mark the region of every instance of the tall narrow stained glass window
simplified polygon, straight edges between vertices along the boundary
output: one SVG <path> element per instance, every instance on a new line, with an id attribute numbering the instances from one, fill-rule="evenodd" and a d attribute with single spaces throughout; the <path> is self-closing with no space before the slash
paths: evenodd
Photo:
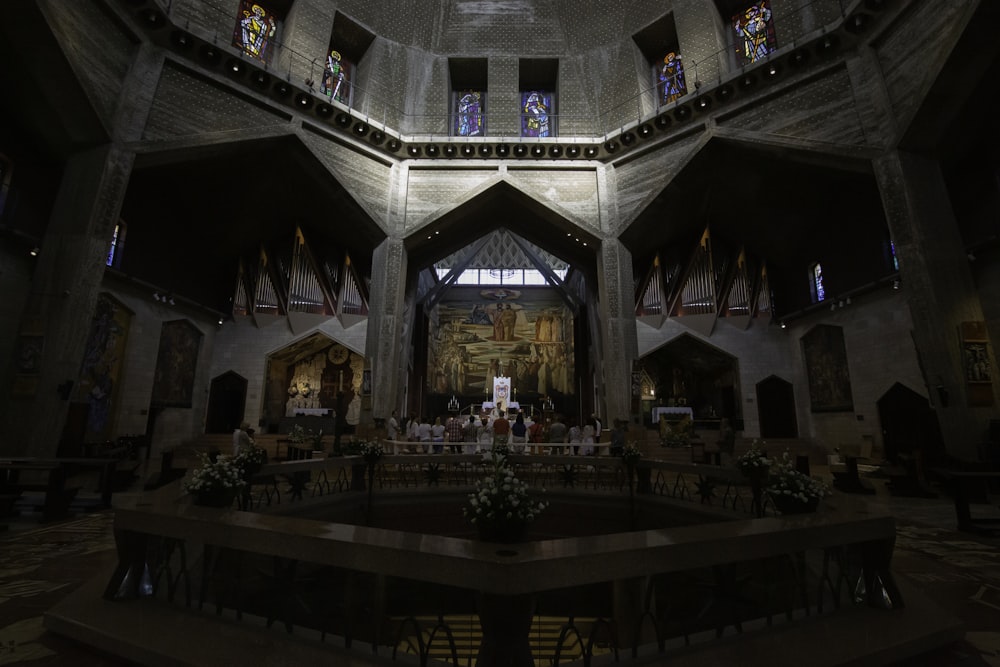
<path id="1" fill-rule="evenodd" d="M 121 256 L 124 245 L 125 235 L 125 226 L 123 222 L 119 221 L 114 227 L 113 234 L 108 254 L 106 260 L 106 266 L 116 268 L 120 267 L 121 261 Z"/>
<path id="2" fill-rule="evenodd" d="M 521 93 L 522 101 L 521 105 L 522 113 L 522 137 L 547 137 L 554 136 L 554 130 L 551 117 L 554 93 L 542 90 L 528 90 Z"/>
<path id="3" fill-rule="evenodd" d="M 899 271 L 899 264 L 898 257 L 896 251 L 896 247 L 894 241 L 890 240 L 889 245 L 891 260 L 892 267 L 894 271 Z"/>
<path id="4" fill-rule="evenodd" d="M 769 54 L 777 49 L 777 43 L 772 14 L 768 0 L 762 0 L 749 6 L 742 12 L 732 17 L 732 23 L 736 39 L 736 49 L 738 58 L 741 65 L 751 64 L 764 58 Z"/>
<path id="5" fill-rule="evenodd" d="M 242 49 L 245 54 L 266 63 L 270 62 L 272 54 L 272 42 L 278 27 L 278 18 L 268 9 L 253 0 L 241 0 L 240 7 L 234 32 L 233 45 Z"/>
<path id="6" fill-rule="evenodd" d="M 822 268 L 820 263 L 816 263 L 811 267 L 812 289 L 812 294 L 814 302 L 818 303 L 825 299 L 825 292 Z"/>
<path id="7" fill-rule="evenodd" d="M 665 105 L 681 97 L 687 93 L 684 70 L 680 54 L 675 52 L 670 52 L 664 56 L 662 66 L 657 68 L 657 82 L 659 102 L 661 106 Z"/>
<path id="8" fill-rule="evenodd" d="M 483 91 L 475 90 L 455 91 L 455 113 L 453 129 L 453 135 L 471 137 L 485 135 L 485 95 Z"/>
<path id="9" fill-rule="evenodd" d="M 321 93 L 344 104 L 350 104 L 350 74 L 352 66 L 350 62 L 343 59 L 339 51 L 332 48 L 327 56 L 321 81 L 320 89 Z"/>

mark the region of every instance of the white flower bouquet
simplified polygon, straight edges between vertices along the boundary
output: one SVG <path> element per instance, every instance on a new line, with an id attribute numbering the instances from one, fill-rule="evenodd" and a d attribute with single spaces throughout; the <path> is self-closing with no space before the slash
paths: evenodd
<path id="1" fill-rule="evenodd" d="M 781 459 L 775 462 L 771 469 L 769 484 L 766 489 L 768 493 L 775 501 L 776 505 L 784 500 L 797 502 L 804 505 L 815 504 L 829 493 L 828 487 L 821 481 L 813 478 L 797 470 L 792 462 L 789 452 L 785 451 Z"/>
<path id="2" fill-rule="evenodd" d="M 183 483 L 183 488 L 187 493 L 199 495 L 217 492 L 230 492 L 235 494 L 241 490 L 245 484 L 244 477 L 244 470 L 237 458 L 224 455 L 219 455 L 214 462 L 206 454 L 198 453 L 203 465 L 194 469 Z"/>
<path id="3" fill-rule="evenodd" d="M 359 452 L 366 462 L 371 463 L 377 462 L 386 453 L 380 442 L 363 441 L 358 445 Z"/>
<path id="4" fill-rule="evenodd" d="M 758 478 L 767 476 L 772 463 L 771 459 L 767 458 L 761 447 L 764 443 L 754 439 L 750 448 L 739 457 L 736 462 L 737 467 L 745 476 Z"/>
<path id="5" fill-rule="evenodd" d="M 467 503 L 463 508 L 463 514 L 479 531 L 481 536 L 487 539 L 496 538 L 502 540 L 513 532 L 521 531 L 547 507 L 547 503 L 531 497 L 528 485 L 516 476 L 514 469 L 506 464 L 505 460 L 498 458 L 494 463 L 492 474 L 478 481 L 475 492 L 469 494 Z"/>
<path id="6" fill-rule="evenodd" d="M 621 458 L 626 465 L 633 465 L 640 460 L 642 455 L 641 451 L 634 442 L 630 442 L 622 449 Z"/>

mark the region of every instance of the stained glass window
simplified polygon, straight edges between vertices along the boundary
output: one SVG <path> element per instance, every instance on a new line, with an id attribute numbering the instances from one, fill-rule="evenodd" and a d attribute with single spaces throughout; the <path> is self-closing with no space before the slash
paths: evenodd
<path id="1" fill-rule="evenodd" d="M 240 8 L 234 33 L 233 45 L 242 49 L 245 54 L 266 63 L 270 63 L 272 48 L 272 41 L 277 30 L 277 17 L 269 10 L 260 4 L 251 0 L 241 0 Z"/>
<path id="2" fill-rule="evenodd" d="M 890 241 L 889 245 L 890 249 L 892 266 L 894 271 L 899 271 L 899 264 L 894 241 Z"/>
<path id="3" fill-rule="evenodd" d="M 321 93 L 338 101 L 345 104 L 350 104 L 350 91 L 349 76 L 351 69 L 351 63 L 343 59 L 340 53 L 336 50 L 331 50 L 327 56 L 320 87 Z"/>
<path id="4" fill-rule="evenodd" d="M 820 263 L 817 263 L 812 266 L 812 287 L 814 302 L 819 302 L 825 300 L 825 292 L 822 269 Z"/>
<path id="5" fill-rule="evenodd" d="M 545 137 L 554 136 L 554 130 L 550 116 L 553 103 L 553 93 L 541 90 L 522 91 L 522 126 L 521 137 Z"/>
<path id="6" fill-rule="evenodd" d="M 119 246 L 120 242 L 123 241 L 122 228 L 122 224 L 119 222 L 114 229 L 110 247 L 106 260 L 106 265 L 112 267 L 117 267 L 120 265 Z"/>
<path id="7" fill-rule="evenodd" d="M 679 98 L 687 93 L 684 71 L 680 53 L 670 52 L 663 57 L 662 66 L 655 68 L 660 106 L 665 105 Z"/>
<path id="8" fill-rule="evenodd" d="M 732 17 L 732 22 L 736 37 L 736 46 L 737 54 L 741 64 L 745 65 L 759 61 L 775 50 L 777 45 L 769 0 L 761 0 Z"/>
<path id="9" fill-rule="evenodd" d="M 483 136 L 485 132 L 485 96 L 482 91 L 474 90 L 466 90 L 455 92 L 455 116 L 453 130 L 453 136 Z"/>

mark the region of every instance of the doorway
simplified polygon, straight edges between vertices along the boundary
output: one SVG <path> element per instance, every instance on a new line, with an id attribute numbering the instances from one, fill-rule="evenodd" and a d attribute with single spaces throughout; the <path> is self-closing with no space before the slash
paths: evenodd
<path id="1" fill-rule="evenodd" d="M 945 449 L 936 413 L 931 407 L 927 398 L 897 382 L 876 402 L 880 421 L 885 459 L 896 464 L 900 455 L 913 455 L 915 451 L 920 451 L 924 462 L 930 464 L 941 460 L 944 456 Z"/>
<path id="2" fill-rule="evenodd" d="M 757 384 L 756 388 L 760 426 L 760 434 L 762 438 L 794 438 L 798 437 L 794 395 L 792 384 L 776 376 L 770 376 Z"/>
<path id="3" fill-rule="evenodd" d="M 211 380 L 206 420 L 206 433 L 229 433 L 239 426 L 243 420 L 245 409 L 245 403 L 248 381 L 231 370 Z"/>

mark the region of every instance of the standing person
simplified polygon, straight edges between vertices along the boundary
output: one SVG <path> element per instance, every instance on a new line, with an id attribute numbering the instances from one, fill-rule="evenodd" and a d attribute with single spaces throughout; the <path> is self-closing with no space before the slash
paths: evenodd
<path id="1" fill-rule="evenodd" d="M 578 422 L 577 418 L 571 418 L 569 422 L 568 437 L 570 448 L 570 454 L 577 455 L 580 453 L 580 446 L 583 434 Z"/>
<path id="2" fill-rule="evenodd" d="M 418 436 L 418 440 L 421 444 L 421 449 L 426 453 L 431 453 L 432 427 L 429 422 L 429 418 L 424 417 L 420 419 L 417 429 Z"/>
<path id="3" fill-rule="evenodd" d="M 563 453 L 563 445 L 566 441 L 567 433 L 567 427 L 561 420 L 560 415 L 556 414 L 552 420 L 548 427 L 549 442 L 553 445 L 550 453 L 560 455 Z"/>
<path id="4" fill-rule="evenodd" d="M 411 411 L 406 427 L 406 439 L 410 442 L 415 442 L 419 441 L 419 421 L 415 413 Z M 407 450 L 410 451 L 414 451 L 414 445 L 408 445 Z"/>
<path id="5" fill-rule="evenodd" d="M 463 434 L 464 443 L 476 443 L 478 439 L 477 437 L 478 429 L 476 420 L 474 416 L 470 414 L 468 422 L 464 425 Z M 476 450 L 473 446 L 472 451 Z"/>
<path id="6" fill-rule="evenodd" d="M 509 421 L 505 418 L 505 414 L 502 410 L 498 412 L 498 418 L 492 423 L 493 437 L 493 444 L 506 444 L 509 439 L 511 425 Z"/>
<path id="7" fill-rule="evenodd" d="M 514 422 L 511 426 L 511 438 L 512 448 L 515 453 L 523 453 L 527 442 L 527 425 L 525 424 L 523 415 L 519 412 L 516 417 Z"/>
<path id="8" fill-rule="evenodd" d="M 399 434 L 399 424 L 397 418 L 397 411 L 393 410 L 387 423 L 386 430 L 387 440 L 394 441 L 396 440 Z"/>
<path id="9" fill-rule="evenodd" d="M 532 448 L 535 453 L 541 453 L 541 449 L 538 445 L 544 442 L 545 434 L 545 426 L 541 423 L 539 415 L 536 412 L 532 417 L 532 421 L 528 428 L 528 442 L 535 446 Z"/>
<path id="10" fill-rule="evenodd" d="M 610 454 L 613 456 L 621 456 L 624 450 L 627 434 L 627 421 L 622 419 L 615 419 L 613 423 L 613 427 L 610 434 Z"/>
<path id="11" fill-rule="evenodd" d="M 250 427 L 248 422 L 244 421 L 240 425 L 233 433 L 233 456 L 239 455 L 241 449 L 251 447 L 253 443 L 250 436 L 249 431 Z"/>
<path id="12" fill-rule="evenodd" d="M 603 430 L 603 426 L 599 418 L 595 413 L 591 414 L 592 425 L 594 428 L 594 442 L 600 442 L 602 435 Z"/>
<path id="13" fill-rule="evenodd" d="M 483 414 L 481 418 L 481 423 L 477 429 L 477 438 L 479 445 L 479 451 L 489 450 L 492 446 L 493 440 L 493 432 L 488 415 Z"/>
<path id="14" fill-rule="evenodd" d="M 461 443 L 464 438 L 464 430 L 462 421 L 456 416 L 452 415 L 448 420 L 446 427 L 446 438 L 450 444 L 449 448 L 451 453 L 459 454 L 462 450 Z"/>
<path id="15" fill-rule="evenodd" d="M 437 454 L 443 453 L 444 449 L 443 443 L 445 439 L 446 428 L 442 423 L 440 417 L 436 417 L 434 423 L 431 427 L 431 440 L 433 444 L 433 452 Z"/>
<path id="16" fill-rule="evenodd" d="M 581 453 L 584 455 L 593 455 L 595 452 L 594 442 L 595 444 L 595 433 L 596 431 L 594 419 L 592 415 L 585 423 L 582 430 L 581 441 Z"/>

